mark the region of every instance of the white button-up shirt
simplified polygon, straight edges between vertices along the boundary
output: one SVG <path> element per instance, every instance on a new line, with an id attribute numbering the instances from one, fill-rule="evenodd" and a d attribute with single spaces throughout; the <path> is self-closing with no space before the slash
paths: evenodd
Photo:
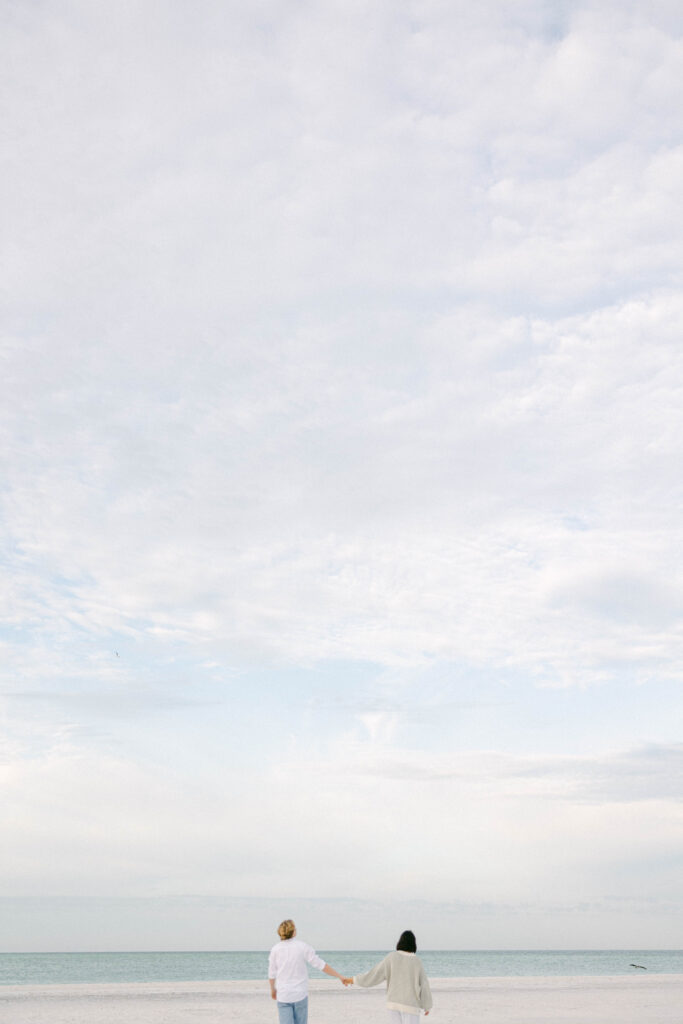
<path id="1" fill-rule="evenodd" d="M 320 958 L 312 947 L 296 937 L 285 940 L 281 940 L 270 950 L 268 976 L 276 982 L 277 1002 L 298 1002 L 308 996 L 308 974 L 306 963 L 322 971 L 327 964 Z"/>

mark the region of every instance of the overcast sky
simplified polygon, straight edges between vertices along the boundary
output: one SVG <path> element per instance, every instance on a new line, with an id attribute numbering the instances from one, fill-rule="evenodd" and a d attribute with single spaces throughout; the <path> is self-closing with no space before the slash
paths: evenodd
<path id="1" fill-rule="evenodd" d="M 678 0 L 290 0 L 3 1 L 0 52 L 3 83 L 3 334 L 0 352 L 1 534 L 0 946 L 6 950 L 269 948 L 284 916 L 317 948 L 387 948 L 410 926 L 423 948 L 682 947 L 683 877 L 683 291 L 683 14 Z"/>

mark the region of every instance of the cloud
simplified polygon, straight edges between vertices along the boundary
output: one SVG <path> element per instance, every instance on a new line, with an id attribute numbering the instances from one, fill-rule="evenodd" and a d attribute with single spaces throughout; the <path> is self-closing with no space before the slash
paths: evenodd
<path id="1" fill-rule="evenodd" d="M 670 511 L 676 484 L 665 469 L 677 458 L 679 365 L 674 329 L 681 319 L 677 301 L 669 296 L 561 321 L 493 322 L 474 313 L 436 325 L 405 356 L 422 374 L 416 386 L 381 379 L 382 352 L 370 361 L 379 376 L 361 379 L 360 366 L 338 368 L 335 352 L 313 352 L 308 373 L 298 380 L 264 368 L 260 388 L 262 403 L 245 432 L 218 394 L 196 382 L 171 414 L 163 396 L 150 392 L 135 449 L 108 416 L 82 421 L 80 411 L 55 420 L 46 453 L 15 445 L 5 498 L 6 522 L 15 546 L 5 600 L 8 617 L 34 615 L 35 628 L 143 636 L 163 632 L 204 651 L 269 649 L 294 660 L 337 657 L 391 662 L 462 656 L 523 665 L 550 678 L 568 676 L 567 650 L 582 674 L 601 676 L 613 660 L 678 662 L 680 582 L 671 570 L 677 533 Z M 74 468 L 71 442 L 78 429 L 85 459 L 98 452 L 97 485 Z M 488 350 L 472 356 L 461 333 L 487 339 Z M 55 418 L 62 399 L 46 399 L 45 414 Z M 351 423 L 343 417 L 349 401 L 358 414 Z M 324 452 L 334 459 L 334 475 L 326 471 Z"/>
<path id="2" fill-rule="evenodd" d="M 1 856 L 7 895 L 49 894 L 98 896 L 105 888 L 111 896 L 170 896 L 184 892 L 225 897 L 306 894 L 310 897 L 350 897 L 388 901 L 405 899 L 407 878 L 414 877 L 420 899 L 553 903 L 561 890 L 563 901 L 595 900 L 637 886 L 643 898 L 662 899 L 675 890 L 681 837 L 680 748 L 626 752 L 614 757 L 548 758 L 486 754 L 439 756 L 370 745 L 357 747 L 341 739 L 322 760 L 301 752 L 281 755 L 277 766 L 246 777 L 236 766 L 190 779 L 183 768 L 99 753 L 86 755 L 68 742 L 48 755 L 4 768 L 3 798 L 10 830 Z M 307 842 L 281 842 L 294 828 Z"/>
<path id="3" fill-rule="evenodd" d="M 29 890 L 45 869 L 45 889 L 71 891 L 78 876 L 94 896 L 113 877 L 122 897 L 159 882 L 165 896 L 201 883 L 214 892 L 258 892 L 281 883 L 273 872 L 292 809 L 301 835 L 315 838 L 283 855 L 281 885 L 304 892 L 318 863 L 314 895 L 354 893 L 358 863 L 388 866 L 362 882 L 396 900 L 418 863 L 422 889 L 502 903 L 510 861 L 512 902 L 528 900 L 536 873 L 545 901 L 569 873 L 574 901 L 600 900 L 610 859 L 634 879 L 623 850 L 635 847 L 644 873 L 660 846 L 673 864 L 680 844 L 674 779 L 681 770 L 671 732 L 683 646 L 680 554 L 681 387 L 681 13 L 673 3 L 418 4 L 195 6 L 164 9 L 53 3 L 5 10 L 0 56 L 8 79 L 8 160 L 3 167 L 7 324 L 0 346 L 2 684 L 8 741 L 2 764 L 16 824 L 7 875 Z M 631 711 L 604 717 L 612 755 L 592 719 L 558 728 L 564 691 L 613 695 L 619 686 Z M 552 737 L 545 749 L 521 718 L 554 699 Z M 321 783 L 289 804 L 299 770 Z M 636 709 L 636 692 L 662 703 L 658 718 Z M 416 822 L 406 849 L 404 792 Z"/>
<path id="4" fill-rule="evenodd" d="M 369 744 L 350 745 L 344 767 L 338 769 L 334 761 L 330 770 L 356 775 L 397 780 L 411 779 L 416 785 L 451 781 L 476 789 L 497 786 L 509 796 L 523 800 L 536 798 L 605 803 L 637 803 L 644 800 L 670 800 L 677 802 L 680 798 L 680 778 L 683 767 L 683 750 L 680 745 L 653 745 L 619 753 L 579 756 L 516 754 L 486 751 L 427 754 L 418 750 L 401 752 L 376 731 L 370 731 Z M 366 716 L 360 716 L 364 726 Z"/>
<path id="5" fill-rule="evenodd" d="M 117 691 L 108 693 L 100 689 L 96 692 L 56 692 L 52 691 L 36 692 L 26 691 L 15 693 L 4 693 L 3 697 L 9 701 L 30 702 L 48 705 L 52 711 L 57 713 L 94 715 L 106 719 L 111 716 L 116 717 L 151 712 L 182 710 L 196 703 L 189 699 L 172 696 L 166 693 L 129 693 Z"/>

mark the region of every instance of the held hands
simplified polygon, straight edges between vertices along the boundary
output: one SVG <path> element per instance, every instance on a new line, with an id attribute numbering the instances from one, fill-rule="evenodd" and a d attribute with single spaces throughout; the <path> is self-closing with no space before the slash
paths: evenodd
<path id="1" fill-rule="evenodd" d="M 353 977 L 343 977 L 343 975 L 340 979 L 345 987 L 347 987 L 351 985 L 353 985 Z"/>

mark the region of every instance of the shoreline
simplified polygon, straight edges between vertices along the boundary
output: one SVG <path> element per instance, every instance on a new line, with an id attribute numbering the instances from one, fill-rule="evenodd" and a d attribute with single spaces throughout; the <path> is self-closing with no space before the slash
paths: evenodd
<path id="1" fill-rule="evenodd" d="M 169 990 L 187 991 L 204 990 L 254 993 L 268 990 L 268 980 L 265 974 L 261 979 L 164 980 L 140 981 L 54 982 L 0 985 L 0 994 L 9 990 L 21 991 L 50 989 L 56 992 L 66 990 L 116 991 L 124 988 L 138 991 Z M 630 985 L 653 981 L 671 980 L 674 984 L 683 983 L 683 973 L 656 972 L 652 970 L 646 973 L 591 975 L 486 975 L 430 977 L 430 985 L 443 987 L 445 992 L 451 986 L 475 987 L 480 984 L 484 986 L 518 986 L 527 983 L 537 987 L 555 986 L 559 983 L 584 986 L 602 982 Z M 323 992 L 338 988 L 340 982 L 335 978 L 311 978 L 309 982 L 310 993 Z M 364 989 L 354 986 L 353 991 L 368 993 L 381 990 L 381 986 L 375 989 Z"/>
<path id="2" fill-rule="evenodd" d="M 431 982 L 435 1005 L 429 1020 L 475 1021 L 479 1024 L 680 1024 L 683 995 L 683 974 L 640 974 L 632 976 L 502 977 L 434 978 Z M 0 986 L 0 1017 L 12 1024 L 112 1024 L 179 1024 L 197 1016 L 213 1024 L 248 1020 L 252 1024 L 277 1024 L 277 1014 L 266 981 L 250 981 L 105 983 L 20 985 Z M 310 982 L 310 1024 L 384 1024 L 386 1018 L 384 985 L 373 989 L 342 988 L 336 980 L 317 980 Z"/>

